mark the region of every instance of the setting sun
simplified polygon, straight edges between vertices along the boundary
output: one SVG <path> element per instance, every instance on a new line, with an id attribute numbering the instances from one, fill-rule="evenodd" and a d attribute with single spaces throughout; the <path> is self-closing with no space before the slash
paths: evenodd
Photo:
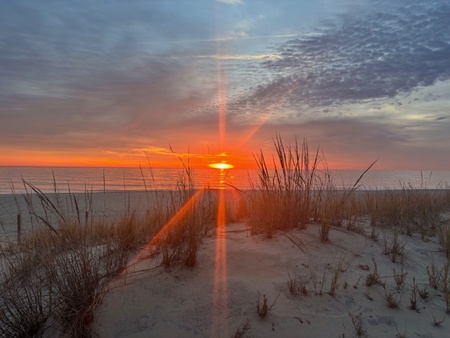
<path id="1" fill-rule="evenodd" d="M 234 165 L 224 162 L 220 162 L 222 163 L 213 163 L 209 164 L 209 167 L 216 169 L 224 170 L 225 169 L 230 169 L 234 168 Z"/>

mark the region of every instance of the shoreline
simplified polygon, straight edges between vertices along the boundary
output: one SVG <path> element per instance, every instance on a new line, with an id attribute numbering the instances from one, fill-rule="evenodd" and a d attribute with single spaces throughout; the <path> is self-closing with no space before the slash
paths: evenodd
<path id="1" fill-rule="evenodd" d="M 7 210 L 14 216 L 17 201 L 22 200 L 22 211 L 32 205 L 35 211 L 45 205 L 67 215 L 74 211 L 79 222 L 62 224 L 58 214 L 52 223 L 55 228 L 62 225 L 57 234 L 47 231 L 34 234 L 21 243 L 15 242 L 12 234 L 4 247 L 2 264 L 16 276 L 18 258 L 25 258 L 20 267 L 28 271 L 26 283 L 33 283 L 36 263 L 48 271 L 42 284 L 36 285 L 39 296 L 51 291 L 52 299 L 64 302 L 72 295 L 75 287 L 93 284 L 94 303 L 86 303 L 79 312 L 92 311 L 91 329 L 100 337 L 205 336 L 220 337 L 247 334 L 259 337 L 297 337 L 299 332 L 306 336 L 332 336 L 349 337 L 363 333 L 372 336 L 393 336 L 400 333 L 425 337 L 446 337 L 447 322 L 442 323 L 450 311 L 450 293 L 446 287 L 434 285 L 429 271 L 436 271 L 435 278 L 444 276 L 450 253 L 450 190 L 409 189 L 402 190 L 357 190 L 345 201 L 335 197 L 344 195 L 344 190 L 323 190 L 323 195 L 311 193 L 306 201 L 314 207 L 306 210 L 308 217 L 304 226 L 293 212 L 305 205 L 305 196 L 295 196 L 275 190 L 273 194 L 258 190 L 245 190 L 241 193 L 231 190 L 213 190 L 192 198 L 188 191 L 161 190 L 84 193 L 32 194 L 27 201 L 20 195 L 0 196 L 0 212 Z M 145 213 L 155 203 L 169 207 L 156 209 L 161 218 L 133 218 L 133 212 L 139 208 Z M 43 324 L 44 330 L 58 332 L 61 318 L 66 325 L 65 317 L 51 313 Z M 16 305 L 23 285 L 18 285 L 17 289 L 8 287 L 2 290 Z M 267 312 L 260 312 L 261 299 L 267 299 Z M 68 293 L 59 293 L 55 283 L 62 288 L 69 284 Z M 90 262 L 82 267 L 86 273 L 80 274 L 78 262 Z M 69 324 L 84 322 L 84 317 L 76 317 Z M 87 210 L 91 220 L 81 218 Z M 97 305 L 95 294 L 103 300 Z M 450 274 L 444 278 L 450 286 Z"/>
<path id="2" fill-rule="evenodd" d="M 160 189 L 152 190 L 130 190 L 71 192 L 43 193 L 65 217 L 74 222 L 89 218 L 90 222 L 97 221 L 114 224 L 123 217 L 132 213 L 139 217 L 145 217 L 149 212 L 154 211 L 156 207 L 164 208 L 175 207 L 179 208 L 184 204 L 180 190 Z M 18 193 L 14 194 L 0 194 L 0 241 L 17 237 L 18 227 L 18 217 L 20 213 L 22 233 L 36 230 L 30 207 L 36 214 L 47 217 L 58 225 L 58 216 L 51 213 L 47 215 L 37 194 L 33 193 L 24 194 Z M 357 189 L 348 196 L 358 199 L 364 199 L 369 195 L 380 198 L 388 196 L 393 198 L 409 192 L 420 195 L 428 194 L 437 197 L 446 196 L 450 201 L 450 189 L 431 189 L 407 188 L 405 189 L 397 189 L 369 190 Z M 262 191 L 257 189 L 219 189 L 211 188 L 206 190 L 218 195 L 218 191 L 224 191 L 227 200 L 234 199 L 238 196 L 248 196 Z M 340 194 L 350 190 L 336 189 L 333 193 Z"/>

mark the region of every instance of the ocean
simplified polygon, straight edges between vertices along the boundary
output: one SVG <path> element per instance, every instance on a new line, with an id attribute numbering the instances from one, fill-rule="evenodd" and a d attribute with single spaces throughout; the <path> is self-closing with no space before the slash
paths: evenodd
<path id="1" fill-rule="evenodd" d="M 95 192 L 165 190 L 174 190 L 182 180 L 183 174 L 183 169 L 144 168 L 101 168 L 67 167 L 0 167 L 0 194 L 25 193 L 27 188 L 24 181 L 34 186 L 45 193 L 57 192 L 62 193 L 91 191 Z M 409 171 L 369 170 L 359 183 L 360 189 L 398 189 L 405 185 L 409 185 L 415 188 L 434 189 L 450 189 L 450 171 Z M 250 188 L 252 183 L 257 183 L 259 173 L 255 170 L 232 169 L 223 171 L 206 167 L 205 169 L 193 169 L 192 175 L 197 188 L 208 186 L 216 188 L 233 186 L 242 189 Z M 334 170 L 330 172 L 336 187 L 349 187 L 353 185 L 363 172 L 363 170 Z"/>
<path id="2" fill-rule="evenodd" d="M 34 224 L 33 218 L 29 211 L 31 204 L 33 209 L 40 212 L 42 217 L 49 217 L 43 210 L 36 194 L 29 194 L 33 187 L 48 195 L 58 206 L 66 216 L 75 217 L 89 213 L 89 217 L 114 222 L 130 210 L 141 216 L 147 212 L 156 198 L 162 198 L 167 202 L 173 198 L 173 191 L 177 189 L 177 184 L 183 183 L 183 169 L 139 168 L 91 168 L 69 167 L 0 167 L 0 241 L 5 238 L 14 239 L 17 233 L 18 214 L 22 215 L 23 229 L 33 230 Z M 359 183 L 359 190 L 399 189 L 405 186 L 423 189 L 450 189 L 450 171 L 389 171 L 371 170 L 366 173 Z M 208 186 L 215 189 L 233 187 L 244 190 L 258 183 L 258 172 L 254 170 L 233 169 L 221 171 L 217 169 L 193 169 L 192 176 L 197 188 Z M 352 187 L 364 170 L 353 170 L 351 171 L 330 171 L 336 188 Z M 78 203 L 75 211 L 73 201 L 76 197 Z M 29 196 L 34 196 L 30 201 Z"/>

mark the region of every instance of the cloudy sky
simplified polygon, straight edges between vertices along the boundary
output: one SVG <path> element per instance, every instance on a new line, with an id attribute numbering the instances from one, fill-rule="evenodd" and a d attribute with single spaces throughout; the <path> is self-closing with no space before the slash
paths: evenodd
<path id="1" fill-rule="evenodd" d="M 450 170 L 450 0 L 174 0 L 156 1 L 0 0 L 0 165 L 94 165 L 136 166 L 150 161 L 155 165 L 169 165 L 175 160 L 170 148 L 179 154 L 190 153 L 193 161 L 208 164 L 220 153 L 228 153 L 227 161 L 244 165 L 254 162 L 252 154 L 262 149 L 269 155 L 272 151 L 272 139 L 278 134 L 286 141 L 307 138 L 310 148 L 322 147 L 330 167 L 362 169 L 378 158 L 377 169 Z"/>

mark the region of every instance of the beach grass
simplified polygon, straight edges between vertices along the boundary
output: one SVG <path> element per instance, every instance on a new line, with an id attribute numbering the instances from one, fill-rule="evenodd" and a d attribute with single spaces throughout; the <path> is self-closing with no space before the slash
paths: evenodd
<path id="1" fill-rule="evenodd" d="M 287 231 L 297 228 L 304 228 L 317 213 L 317 208 L 322 198 L 322 191 L 331 181 L 326 167 L 320 168 L 322 158 L 319 148 L 311 155 L 306 139 L 300 146 L 296 141 L 293 145 L 284 142 L 278 135 L 274 140 L 276 155 L 273 159 L 273 170 L 269 170 L 269 165 L 263 152 L 254 156 L 258 167 L 258 182 L 252 182 L 252 192 L 247 197 L 248 226 L 253 234 L 262 234 L 267 237 L 272 237 L 276 231 Z"/>
<path id="2" fill-rule="evenodd" d="M 198 252 L 203 240 L 214 232 L 220 213 L 218 209 L 220 191 L 207 188 L 195 189 L 195 174 L 189 163 L 182 162 L 183 168 L 173 190 L 166 194 L 154 192 L 154 199 L 150 198 L 151 182 L 143 181 L 148 200 L 148 207 L 145 213 L 138 212 L 129 204 L 125 211 L 112 219 L 96 218 L 93 191 L 86 191 L 83 198 L 75 194 L 44 193 L 31 183 L 24 181 L 25 193 L 22 197 L 29 215 L 27 220 L 34 231 L 22 233 L 20 240 L 10 240 L 0 245 L 0 337 L 42 336 L 46 331 L 69 337 L 92 337 L 95 333 L 92 328 L 95 309 L 109 289 L 111 281 L 120 276 L 137 253 L 145 253 L 144 257 L 159 260 L 159 264 L 169 270 L 175 266 L 196 267 Z M 441 294 L 445 311 L 450 313 L 450 277 L 448 260 L 450 253 L 450 191 L 446 189 L 428 189 L 406 185 L 397 190 L 358 191 L 360 180 L 373 163 L 350 188 L 337 188 L 330 176 L 324 156 L 320 150 L 310 151 L 307 141 L 290 145 L 277 136 L 274 141 L 276 155 L 273 159 L 273 170 L 262 152 L 254 156 L 260 172 L 257 180 L 248 191 L 235 191 L 228 195 L 225 207 L 225 222 L 241 221 L 245 223 L 251 235 L 270 238 L 296 230 L 302 231 L 307 227 L 316 227 L 318 239 L 325 245 L 333 240 L 333 230 L 354 232 L 378 241 L 383 253 L 395 264 L 402 264 L 400 273 L 394 270 L 395 291 L 380 276 L 375 258 L 365 278 L 365 287 L 381 288 L 380 292 L 388 307 L 397 308 L 401 302 L 396 293 L 406 286 L 411 288 L 410 309 L 417 308 L 417 293 L 423 298 L 429 295 L 425 285 L 418 286 L 415 279 L 410 284 L 402 265 L 408 258 L 402 235 L 419 236 L 423 242 L 435 236 L 441 245 L 441 254 L 447 258 L 447 264 L 439 265 L 432 260 L 427 270 L 430 286 Z M 311 270 L 310 280 L 314 286 L 314 292 L 310 292 L 301 276 L 288 274 L 287 287 L 292 296 L 312 294 L 323 295 L 325 281 L 330 277 L 328 294 L 334 297 L 343 281 L 343 275 L 352 260 L 343 256 L 331 268 L 331 272 L 325 269 L 321 275 Z M 264 295 L 257 300 L 256 311 L 259 318 L 265 318 L 276 309 L 276 302 Z M 361 314 L 349 314 L 357 335 L 363 337 L 366 333 L 364 319 Z M 247 323 L 236 331 L 236 336 L 243 334 L 250 328 Z"/>
<path id="3" fill-rule="evenodd" d="M 162 264 L 167 267 L 181 262 L 190 267 L 195 266 L 198 247 L 217 217 L 217 212 L 214 208 L 214 194 L 208 189 L 202 189 L 202 199 L 194 200 L 193 178 L 190 169 L 186 167 L 186 171 L 181 173 L 175 189 L 168 195 L 160 196 L 143 216 L 130 208 L 110 222 L 82 213 L 79 198 L 73 194 L 63 203 L 64 195 L 57 192 L 46 194 L 30 183 L 23 181 L 26 192 L 23 196 L 33 231 L 24 232 L 17 241 L 2 242 L 0 254 L 1 271 L 0 278 L 0 337 L 25 337 L 39 336 L 46 332 L 54 332 L 58 335 L 70 337 L 92 337 L 93 310 L 108 290 L 110 282 L 121 274 L 132 257 L 151 241 L 153 253 L 162 253 Z M 92 192 L 86 191 L 85 210 L 94 210 Z"/>
<path id="4" fill-rule="evenodd" d="M 90 326 L 95 306 L 107 290 L 108 283 L 121 272 L 126 265 L 131 252 L 136 249 L 135 241 L 130 241 L 140 229 L 133 226 L 134 221 L 130 220 L 126 223 L 126 233 L 123 220 L 117 226 L 107 227 L 101 223 L 82 228 L 70 224 L 61 226 L 61 231 L 56 234 L 47 228 L 28 234 L 22 238 L 21 243 L 10 243 L 1 250 L 0 257 L 2 268 L 0 279 L 0 293 L 2 297 L 0 313 L 0 337 L 22 336 L 38 336 L 46 330 L 60 328 L 60 334 L 64 336 L 91 337 Z M 98 224 L 101 230 L 96 229 Z"/>

